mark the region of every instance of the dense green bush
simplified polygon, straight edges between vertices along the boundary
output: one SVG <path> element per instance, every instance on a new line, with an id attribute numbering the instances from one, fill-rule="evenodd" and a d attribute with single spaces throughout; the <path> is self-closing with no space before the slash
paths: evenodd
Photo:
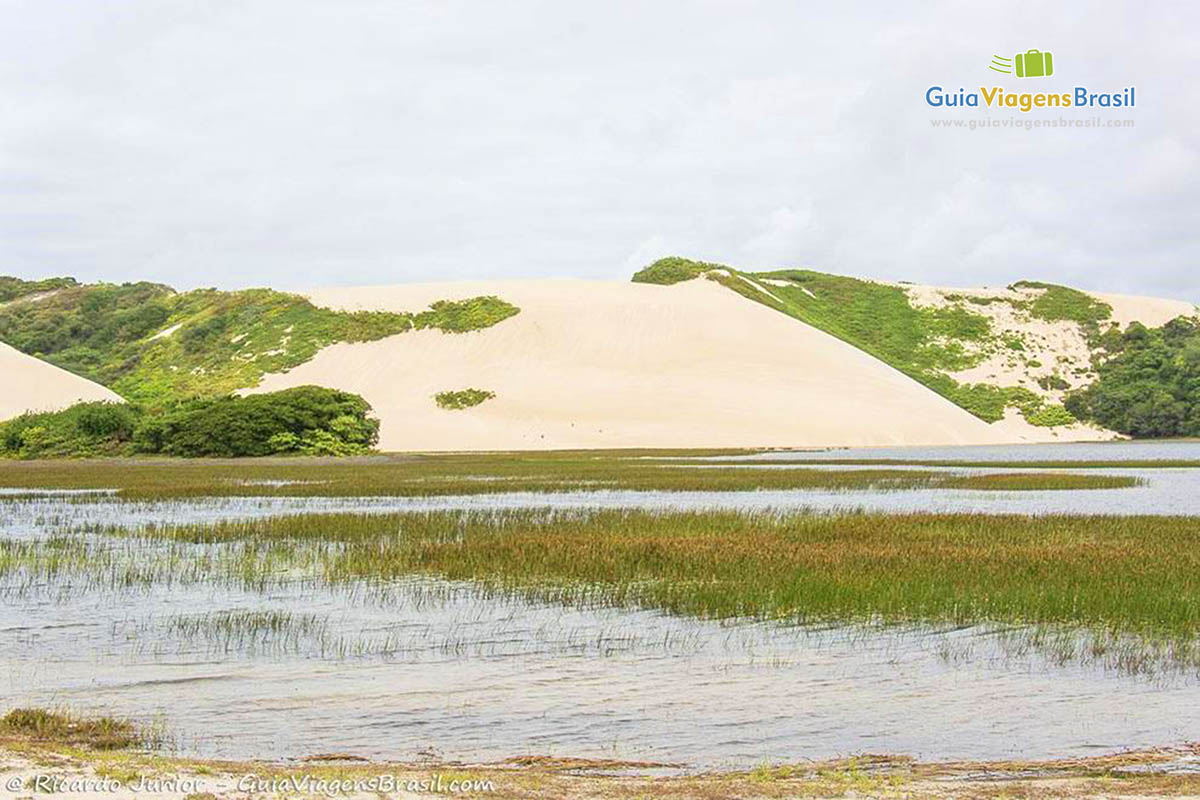
<path id="1" fill-rule="evenodd" d="M 133 440 L 136 451 L 188 457 L 228 457 L 261 456 L 290 452 L 310 454 L 346 455 L 368 451 L 378 440 L 378 422 L 368 417 L 369 405 L 360 396 L 314 386 L 305 386 L 278 392 L 241 397 L 231 396 L 193 402 L 155 418 L 140 429 Z"/>
<path id="2" fill-rule="evenodd" d="M 0 456 L 26 458 L 80 457 L 126 454 L 142 417 L 140 410 L 129 405 L 106 402 L 81 403 L 59 412 L 29 413 L 0 424 Z"/>
<path id="3" fill-rule="evenodd" d="M 23 458 L 85 457 L 143 453 L 190 457 L 232 457 L 286 454 L 321 455 L 351 455 L 368 452 L 378 440 L 378 421 L 367 416 L 371 407 L 359 396 L 312 385 L 277 392 L 245 397 L 232 396 L 187 402 L 165 412 L 148 412 L 137 406 L 99 402 L 79 404 L 60 412 L 23 415 L 0 425 L 0 456 Z"/>
<path id="4" fill-rule="evenodd" d="M 1077 417 L 1094 421 L 1107 428 L 1138 437 L 1200 436 L 1200 319 L 1180 317 L 1157 329 L 1149 329 L 1139 323 L 1131 323 L 1120 337 L 1105 336 L 1105 346 L 1110 356 L 1097 367 L 1098 379 L 1084 390 L 1072 393 L 1066 400 L 1066 408 Z"/>

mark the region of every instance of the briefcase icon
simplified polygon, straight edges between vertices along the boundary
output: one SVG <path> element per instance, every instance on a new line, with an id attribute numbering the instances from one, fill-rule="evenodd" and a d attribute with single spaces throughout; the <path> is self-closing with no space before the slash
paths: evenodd
<path id="1" fill-rule="evenodd" d="M 1018 53 L 1015 57 L 1015 66 L 1017 78 L 1051 76 L 1053 72 L 1053 66 L 1052 53 L 1031 49 L 1024 53 Z"/>

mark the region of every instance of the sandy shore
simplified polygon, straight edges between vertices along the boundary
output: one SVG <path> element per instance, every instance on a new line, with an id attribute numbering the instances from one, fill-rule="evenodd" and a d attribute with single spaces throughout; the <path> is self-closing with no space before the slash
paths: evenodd
<path id="1" fill-rule="evenodd" d="M 1173 774 L 1172 766 L 1196 757 L 1196 746 L 1129 753 L 1066 761 L 922 763 L 905 757 L 865 755 L 836 760 L 764 765 L 752 771 L 684 773 L 655 764 L 538 757 L 517 758 L 496 765 L 368 763 L 329 757 L 282 763 L 197 761 L 126 752 L 97 752 L 0 741 L 0 798 L 34 797 L 49 793 L 81 800 L 127 800 L 150 797 L 178 800 L 225 800 L 233 798 L 411 798 L 435 796 L 554 800 L 561 798 L 712 800 L 774 798 L 1045 798 L 1200 798 L 1200 774 Z"/>
<path id="2" fill-rule="evenodd" d="M 887 365 L 827 334 L 702 279 L 672 286 L 572 280 L 538 280 L 325 289 L 306 293 L 315 303 L 338 309 L 416 311 L 436 300 L 494 294 L 519 306 L 522 313 L 491 328 L 461 335 L 421 330 L 370 343 L 333 345 L 287 374 L 267 376 L 258 392 L 312 383 L 359 393 L 369 401 L 382 421 L 381 450 L 447 450 L 654 447 L 719 447 L 962 444 L 988 444 L 1019 440 L 1011 428 L 990 426 Z M 495 398 L 467 410 L 445 411 L 433 403 L 434 393 L 471 387 L 495 392 Z"/>
<path id="3" fill-rule="evenodd" d="M 0 420 L 11 418 L 27 411 L 53 411 L 63 409 L 77 402 L 102 400 L 121 402 L 121 398 L 107 388 L 16 350 L 8 345 L 0 343 L 0 374 L 3 380 L 3 389 L 0 393 Z"/>

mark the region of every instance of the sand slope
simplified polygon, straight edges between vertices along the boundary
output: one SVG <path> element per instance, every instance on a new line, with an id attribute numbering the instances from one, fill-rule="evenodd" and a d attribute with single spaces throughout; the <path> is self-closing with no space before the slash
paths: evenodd
<path id="1" fill-rule="evenodd" d="M 491 328 L 461 335 L 421 330 L 370 343 L 333 345 L 287 374 L 267 376 L 257 392 L 312 383 L 359 393 L 371 403 L 382 422 L 380 447 L 386 450 L 862 445 L 1002 442 L 1014 440 L 1014 433 L 987 424 L 872 357 L 824 333 L 708 281 L 698 280 L 672 286 L 572 280 L 540 280 L 328 289 L 306 293 L 316 304 L 347 310 L 418 310 L 435 300 L 494 294 L 518 305 L 522 313 Z M 435 406 L 433 393 L 470 387 L 492 390 L 497 397 L 469 410 L 447 411 Z"/>
<path id="2" fill-rule="evenodd" d="M 0 420 L 17 416 L 26 411 L 48 411 L 59 410 L 78 402 L 103 400 L 121 402 L 122 398 L 107 388 L 16 350 L 8 345 L 0 343 Z"/>
<path id="3" fill-rule="evenodd" d="M 1198 312 L 1197 306 L 1187 301 L 1118 294 L 1087 292 L 1092 296 L 1110 305 L 1112 309 L 1111 319 L 1124 328 L 1131 322 L 1137 321 L 1148 327 L 1159 327 L 1180 316 L 1195 316 Z"/>

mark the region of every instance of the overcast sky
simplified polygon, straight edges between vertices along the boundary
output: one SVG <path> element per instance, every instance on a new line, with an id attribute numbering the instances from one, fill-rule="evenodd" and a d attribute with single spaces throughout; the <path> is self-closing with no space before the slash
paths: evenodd
<path id="1" fill-rule="evenodd" d="M 1024 277 L 1200 301 L 1200 3 L 1090 2 L 903 3 L 727 2 L 403 2 L 399 0 L 241 0 L 225 2 L 0 0 L 0 273 L 113 280 L 151 279 L 180 286 L 310 285 L 544 276 L 622 279 L 653 258 L 671 253 L 747 267 L 806 266 L 833 272 L 954 285 L 1000 284 Z M 989 111 L 931 110 L 923 97 L 931 84 L 955 90 L 996 84 L 1014 90 L 1138 89 L 1135 110 L 1104 113 L 1106 119 L 1134 119 L 1137 127 L 1117 130 L 933 129 L 931 118 L 988 118 Z M 990 58 L 1032 48 L 1054 52 L 1055 76 L 1022 80 L 988 71 Z M 992 110 L 993 119 L 1058 117 Z"/>

